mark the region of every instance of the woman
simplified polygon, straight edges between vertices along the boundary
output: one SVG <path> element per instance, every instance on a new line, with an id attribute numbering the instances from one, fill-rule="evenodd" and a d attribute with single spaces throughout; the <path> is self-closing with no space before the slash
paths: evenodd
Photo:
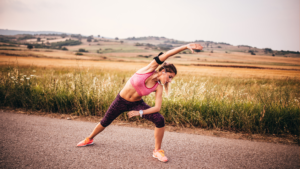
<path id="1" fill-rule="evenodd" d="M 202 50 L 202 46 L 198 44 L 189 44 L 182 46 L 178 47 L 167 52 L 165 54 L 161 53 L 148 65 L 138 70 L 127 82 L 125 86 L 117 96 L 107 111 L 104 117 L 101 121 L 95 128 L 88 138 L 82 141 L 77 144 L 77 146 L 85 146 L 93 144 L 93 138 L 98 134 L 104 130 L 110 123 L 122 113 L 126 111 L 130 111 L 127 114 L 129 118 L 136 116 L 139 116 L 148 120 L 152 121 L 156 125 L 154 133 L 155 139 L 155 148 L 153 152 L 153 157 L 163 162 L 167 162 L 168 160 L 164 153 L 161 149 L 161 145 L 164 134 L 165 129 L 165 125 L 164 118 L 159 112 L 161 108 L 162 100 L 163 84 L 165 87 L 166 92 L 168 95 L 168 85 L 176 75 L 177 71 L 174 65 L 165 63 L 156 71 L 155 71 L 158 67 L 161 64 L 168 58 L 186 49 L 191 50 L 193 54 L 193 49 Z M 156 92 L 155 99 L 155 106 L 151 107 L 142 100 L 142 96 L 148 95 L 154 91 Z"/>

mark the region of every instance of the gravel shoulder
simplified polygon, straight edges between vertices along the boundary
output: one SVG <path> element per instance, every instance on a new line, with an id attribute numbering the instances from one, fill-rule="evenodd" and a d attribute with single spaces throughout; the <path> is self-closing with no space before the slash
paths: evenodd
<path id="1" fill-rule="evenodd" d="M 167 131 L 164 136 L 163 147 L 170 161 L 166 164 L 158 161 L 152 157 L 152 151 L 154 147 L 154 143 L 153 130 L 121 126 L 112 125 L 94 139 L 95 145 L 86 147 L 76 147 L 76 144 L 83 139 L 92 131 L 96 124 L 95 122 L 89 122 L 52 118 L 33 115 L 13 113 L 9 111 L 0 111 L 0 168 L 299 168 L 299 146 L 249 141 L 182 133 L 170 132 Z"/>

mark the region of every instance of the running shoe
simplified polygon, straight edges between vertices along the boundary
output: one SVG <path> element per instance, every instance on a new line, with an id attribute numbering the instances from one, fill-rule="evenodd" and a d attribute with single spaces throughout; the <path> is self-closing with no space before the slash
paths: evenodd
<path id="1" fill-rule="evenodd" d="M 168 161 L 168 158 L 164 155 L 164 151 L 160 149 L 160 150 L 155 151 L 154 149 L 153 153 L 153 157 L 158 159 L 159 161 L 166 162 Z"/>
<path id="2" fill-rule="evenodd" d="M 84 146 L 93 145 L 94 143 L 93 144 L 93 139 L 86 138 L 86 139 L 82 141 L 77 144 L 77 147 L 83 147 Z"/>

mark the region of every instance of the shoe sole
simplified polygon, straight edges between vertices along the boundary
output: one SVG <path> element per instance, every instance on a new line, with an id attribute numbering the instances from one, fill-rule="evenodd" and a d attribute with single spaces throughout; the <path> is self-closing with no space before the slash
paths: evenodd
<path id="1" fill-rule="evenodd" d="M 163 161 L 153 155 L 153 157 L 159 160 L 160 161 L 166 163 L 164 162 L 169 162 L 167 161 Z"/>
<path id="2" fill-rule="evenodd" d="M 95 144 L 94 143 L 90 143 L 90 144 L 79 146 L 76 147 L 83 147 L 91 145 Z"/>

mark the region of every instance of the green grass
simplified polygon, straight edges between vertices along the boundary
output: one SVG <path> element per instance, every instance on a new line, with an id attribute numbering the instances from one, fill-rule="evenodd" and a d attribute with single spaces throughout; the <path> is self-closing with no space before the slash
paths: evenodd
<path id="1" fill-rule="evenodd" d="M 182 126 L 191 125 L 195 127 L 210 128 L 217 128 L 227 130 L 241 131 L 250 133 L 290 134 L 299 136 L 300 112 L 299 106 L 300 94 L 300 86 L 299 79 L 294 78 L 280 79 L 219 77 L 199 76 L 187 76 L 178 74 L 172 83 L 171 88 L 171 92 L 168 97 L 164 95 L 162 106 L 160 113 L 164 116 L 167 124 Z M 78 115 L 92 115 L 103 116 L 110 105 L 116 96 L 134 72 L 130 71 L 109 71 L 98 69 L 45 68 L 31 67 L 1 66 L 0 83 L 0 106 L 7 106 L 15 108 L 24 108 L 30 110 L 41 110 L 47 112 L 51 112 L 64 113 Z M 155 102 L 155 94 L 153 93 L 143 98 L 152 107 Z M 119 120 L 128 120 L 125 113 L 119 116 Z"/>

